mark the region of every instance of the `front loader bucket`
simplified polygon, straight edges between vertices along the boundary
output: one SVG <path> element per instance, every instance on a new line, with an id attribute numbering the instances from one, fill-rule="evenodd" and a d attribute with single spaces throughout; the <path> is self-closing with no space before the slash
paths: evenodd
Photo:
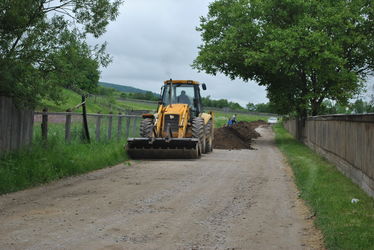
<path id="1" fill-rule="evenodd" d="M 196 138 L 173 138 L 169 139 L 163 138 L 128 138 L 128 142 L 125 148 L 129 156 L 134 159 L 195 159 L 201 156 L 199 148 L 199 140 Z"/>

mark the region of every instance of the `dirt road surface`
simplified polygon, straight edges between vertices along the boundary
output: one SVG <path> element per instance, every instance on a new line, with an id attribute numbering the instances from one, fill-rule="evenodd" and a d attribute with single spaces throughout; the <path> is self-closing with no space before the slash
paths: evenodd
<path id="1" fill-rule="evenodd" d="M 291 173 L 282 156 L 274 144 L 273 134 L 270 128 L 262 127 L 257 130 L 262 136 L 252 145 L 258 150 L 217 150 L 199 160 L 173 160 L 145 161 L 108 168 L 85 175 L 66 179 L 41 187 L 6 195 L 0 196 L 0 249 L 318 249 L 322 248 L 320 235 L 313 227 L 307 209 L 297 197 L 297 191 L 293 183 Z"/>

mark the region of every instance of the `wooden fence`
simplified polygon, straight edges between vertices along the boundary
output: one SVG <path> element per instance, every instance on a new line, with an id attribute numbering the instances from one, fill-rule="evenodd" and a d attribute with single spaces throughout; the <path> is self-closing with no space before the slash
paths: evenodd
<path id="1" fill-rule="evenodd" d="M 31 143 L 32 142 L 33 128 L 33 111 L 29 110 L 22 110 L 17 108 L 12 98 L 3 96 L 0 96 L 0 154 L 20 148 Z"/>
<path id="2" fill-rule="evenodd" d="M 304 143 L 336 165 L 340 171 L 350 178 L 359 185 L 369 194 L 374 197 L 374 114 L 367 114 L 363 115 L 339 115 L 325 116 L 309 117 L 302 132 L 302 137 Z M 296 135 L 296 121 L 291 119 L 285 122 L 285 127 L 291 134 Z"/>
<path id="3" fill-rule="evenodd" d="M 105 139 L 106 140 L 127 138 L 131 136 L 138 136 L 138 130 L 141 116 L 137 115 L 109 114 L 87 114 L 89 127 L 94 129 L 94 135 L 90 136 L 98 141 Z M 71 142 L 72 138 L 72 125 L 81 123 L 82 113 L 66 112 L 35 112 L 35 122 L 40 123 L 41 129 L 41 138 L 45 141 L 47 141 L 49 136 L 49 128 L 51 124 L 59 124 L 64 123 L 64 138 L 67 143 Z"/>

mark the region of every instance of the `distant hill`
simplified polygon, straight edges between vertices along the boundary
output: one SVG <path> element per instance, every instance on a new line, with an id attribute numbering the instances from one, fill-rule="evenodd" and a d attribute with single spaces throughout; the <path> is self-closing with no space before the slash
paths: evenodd
<path id="1" fill-rule="evenodd" d="M 122 92 L 131 93 L 144 93 L 150 92 L 142 89 L 141 89 L 129 86 L 118 85 L 116 84 L 104 82 L 99 82 L 99 85 L 105 87 L 112 88 Z M 158 94 L 152 93 L 156 95 Z"/>

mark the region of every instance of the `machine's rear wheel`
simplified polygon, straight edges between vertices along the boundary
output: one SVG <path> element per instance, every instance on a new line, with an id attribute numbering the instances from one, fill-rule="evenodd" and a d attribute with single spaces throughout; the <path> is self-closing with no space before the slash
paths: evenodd
<path id="1" fill-rule="evenodd" d="M 153 120 L 149 118 L 146 118 L 142 120 L 140 126 L 140 136 L 146 138 L 151 138 L 152 136 L 154 124 L 153 125 Z"/>
<path id="2" fill-rule="evenodd" d="M 212 120 L 210 120 L 207 124 L 205 129 L 206 131 L 206 153 L 212 152 L 213 150 L 213 132 L 214 134 L 213 127 Z"/>
<path id="3" fill-rule="evenodd" d="M 192 137 L 200 139 L 199 140 L 199 148 L 200 153 L 205 153 L 206 147 L 206 137 L 205 132 L 204 121 L 201 117 L 197 117 L 192 119 Z"/>

